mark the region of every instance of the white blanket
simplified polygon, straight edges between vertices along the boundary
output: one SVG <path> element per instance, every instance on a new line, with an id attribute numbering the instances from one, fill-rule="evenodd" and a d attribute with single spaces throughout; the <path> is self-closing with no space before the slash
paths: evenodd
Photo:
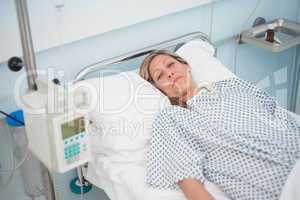
<path id="1" fill-rule="evenodd" d="M 147 187 L 145 181 L 146 172 L 145 167 L 145 162 L 135 163 L 119 164 L 118 166 L 111 163 L 107 158 L 102 159 L 98 158 L 93 160 L 89 165 L 87 174 L 87 178 L 91 183 L 104 190 L 111 200 L 178 200 L 187 200 L 184 195 L 181 191 L 165 190 L 160 190 Z M 208 192 L 214 196 L 215 200 L 229 200 L 229 198 L 215 185 L 206 181 L 205 187 Z"/>

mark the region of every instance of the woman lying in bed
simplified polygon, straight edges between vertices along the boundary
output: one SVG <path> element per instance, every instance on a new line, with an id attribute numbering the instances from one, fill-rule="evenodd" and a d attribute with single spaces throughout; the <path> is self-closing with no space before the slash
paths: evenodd
<path id="1" fill-rule="evenodd" d="M 192 78 L 190 67 L 184 59 L 175 54 L 165 51 L 158 51 L 149 55 L 144 61 L 140 69 L 140 75 L 168 96 L 173 105 L 166 108 L 159 113 L 153 123 L 153 133 L 147 159 L 147 184 L 153 187 L 163 189 L 181 189 L 189 200 L 203 200 L 214 199 L 203 187 L 204 180 L 218 185 L 231 199 L 246 200 L 268 200 L 279 199 L 281 191 L 289 173 L 300 156 L 300 127 L 285 109 L 281 108 L 274 99 L 250 83 L 237 78 L 233 78 L 198 86 Z"/>

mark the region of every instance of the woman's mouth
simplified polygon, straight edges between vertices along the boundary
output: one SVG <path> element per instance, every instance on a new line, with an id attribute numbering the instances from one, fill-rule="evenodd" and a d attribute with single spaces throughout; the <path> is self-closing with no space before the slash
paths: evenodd
<path id="1" fill-rule="evenodd" d="M 181 76 L 179 76 L 175 78 L 172 82 L 172 86 L 174 87 L 175 83 L 181 78 L 183 77 Z"/>

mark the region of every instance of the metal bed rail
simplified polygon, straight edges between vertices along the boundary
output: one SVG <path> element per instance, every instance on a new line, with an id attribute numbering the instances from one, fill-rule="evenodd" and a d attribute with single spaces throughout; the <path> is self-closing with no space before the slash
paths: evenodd
<path id="1" fill-rule="evenodd" d="M 86 76 L 94 72 L 96 72 L 102 68 L 112 64 L 116 64 L 142 56 L 146 55 L 150 53 L 155 50 L 162 49 L 164 49 L 172 47 L 178 48 L 179 47 L 185 43 L 192 40 L 201 40 L 207 42 L 213 46 L 214 46 L 207 35 L 205 33 L 201 32 L 193 32 L 188 34 L 158 43 L 144 48 L 114 57 L 97 62 L 86 66 L 81 70 L 77 74 L 74 79 L 74 83 L 84 79 Z"/>

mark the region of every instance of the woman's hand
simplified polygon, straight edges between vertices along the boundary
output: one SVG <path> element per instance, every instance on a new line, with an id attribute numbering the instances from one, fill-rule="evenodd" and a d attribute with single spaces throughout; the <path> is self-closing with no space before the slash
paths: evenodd
<path id="1" fill-rule="evenodd" d="M 188 200 L 214 200 L 214 199 L 205 189 L 202 183 L 201 183 L 195 179 L 194 179 L 188 178 L 190 179 L 185 179 L 178 182 L 178 184 L 181 189 L 185 195 Z"/>

